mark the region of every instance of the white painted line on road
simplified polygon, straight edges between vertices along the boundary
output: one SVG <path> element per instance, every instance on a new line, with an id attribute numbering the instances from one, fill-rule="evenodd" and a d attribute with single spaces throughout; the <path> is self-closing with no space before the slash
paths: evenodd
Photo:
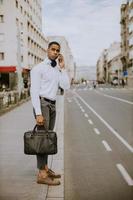
<path id="1" fill-rule="evenodd" d="M 100 115 L 89 105 L 87 103 L 80 95 L 75 92 L 75 93 L 84 104 L 98 117 L 103 123 L 116 137 L 129 149 L 132 154 L 133 152 L 133 147 L 129 144 L 128 143 L 123 137 L 119 135 L 119 133 L 114 130 Z"/>
<path id="2" fill-rule="evenodd" d="M 112 150 L 108 143 L 104 140 L 102 142 L 105 147 L 107 151 L 112 151 Z"/>
<path id="3" fill-rule="evenodd" d="M 105 94 L 102 95 L 113 99 L 118 100 L 122 102 L 127 103 L 133 105 L 133 102 L 126 100 L 116 97 Z"/>
<path id="4" fill-rule="evenodd" d="M 98 135 L 100 135 L 100 131 L 96 128 L 94 128 L 95 133 Z"/>
<path id="5" fill-rule="evenodd" d="M 83 109 L 80 110 L 84 113 L 86 111 Z"/>
<path id="6" fill-rule="evenodd" d="M 123 177 L 129 186 L 133 186 L 133 180 L 130 176 L 126 170 L 122 165 L 123 164 L 118 164 L 116 165 Z"/>
<path id="7" fill-rule="evenodd" d="M 101 90 L 103 90 L 103 88 L 98 88 Z"/>
<path id="8" fill-rule="evenodd" d="M 91 119 L 89 119 L 88 121 L 92 126 L 93 124 L 93 123 Z"/>
<path id="9" fill-rule="evenodd" d="M 88 118 L 88 114 L 85 113 L 84 115 L 87 119 Z"/>

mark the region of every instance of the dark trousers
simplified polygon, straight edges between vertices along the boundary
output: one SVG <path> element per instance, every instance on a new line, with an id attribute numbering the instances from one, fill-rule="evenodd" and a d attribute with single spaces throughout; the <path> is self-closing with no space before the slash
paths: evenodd
<path id="1" fill-rule="evenodd" d="M 45 120 L 45 126 L 46 126 L 48 130 L 53 130 L 54 128 L 56 116 L 56 105 L 54 104 L 52 104 L 43 99 L 39 100 L 41 101 L 41 108 L 42 114 Z M 44 169 L 45 165 L 49 164 L 48 163 L 48 155 L 46 154 L 42 155 L 37 155 L 37 168 L 40 169 Z M 38 125 L 38 129 L 46 129 L 42 126 L 39 127 Z M 34 112 L 34 117 L 35 115 L 35 110 Z"/>

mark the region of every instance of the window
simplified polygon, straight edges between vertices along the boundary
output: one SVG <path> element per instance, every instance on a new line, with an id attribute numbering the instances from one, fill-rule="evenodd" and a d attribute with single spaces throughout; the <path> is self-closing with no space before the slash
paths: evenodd
<path id="1" fill-rule="evenodd" d="M 3 42 L 4 40 L 4 33 L 0 33 L 0 42 Z"/>
<path id="2" fill-rule="evenodd" d="M 23 55 L 21 55 L 21 62 L 23 62 L 24 58 L 23 59 Z"/>
<path id="3" fill-rule="evenodd" d="M 21 21 L 21 31 L 23 31 L 23 23 Z"/>
<path id="4" fill-rule="evenodd" d="M 21 13 L 23 13 L 23 9 L 21 5 L 20 7 Z"/>
<path id="5" fill-rule="evenodd" d="M 3 23 L 4 21 L 4 15 L 0 15 L 0 23 Z"/>
<path id="6" fill-rule="evenodd" d="M 16 1 L 16 8 L 18 8 L 18 1 Z"/>
<path id="7" fill-rule="evenodd" d="M 4 52 L 0 52 L 0 60 L 4 60 Z"/>

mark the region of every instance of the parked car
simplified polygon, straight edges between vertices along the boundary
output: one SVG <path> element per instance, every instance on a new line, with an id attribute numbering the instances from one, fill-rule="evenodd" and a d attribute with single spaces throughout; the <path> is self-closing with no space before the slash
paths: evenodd
<path id="1" fill-rule="evenodd" d="M 111 85 L 115 85 L 114 86 L 118 85 L 118 77 L 113 77 L 112 82 L 111 80 Z"/>

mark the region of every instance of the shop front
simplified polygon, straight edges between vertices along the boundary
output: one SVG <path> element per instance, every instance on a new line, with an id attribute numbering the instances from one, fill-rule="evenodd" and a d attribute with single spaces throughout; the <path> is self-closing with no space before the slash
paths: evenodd
<path id="1" fill-rule="evenodd" d="M 7 90 L 7 91 L 10 90 L 14 90 L 16 87 L 17 83 L 17 79 L 16 66 L 0 66 L 0 91 Z"/>

